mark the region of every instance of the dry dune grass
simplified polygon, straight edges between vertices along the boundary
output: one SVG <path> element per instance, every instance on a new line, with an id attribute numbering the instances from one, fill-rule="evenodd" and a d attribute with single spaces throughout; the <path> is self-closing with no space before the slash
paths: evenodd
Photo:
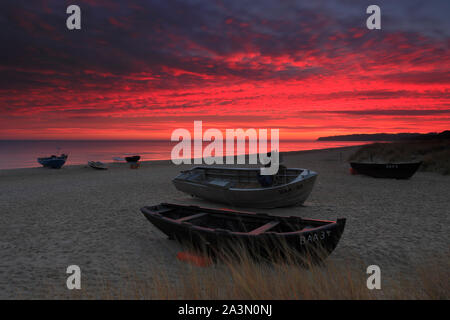
<path id="1" fill-rule="evenodd" d="M 386 161 L 390 162 L 397 161 L 403 161 L 422 160 L 423 163 L 420 169 L 422 171 L 438 172 L 446 175 L 450 175 L 450 140 L 427 140 L 425 141 L 412 141 L 404 142 L 382 143 L 376 143 L 362 146 L 354 154 L 350 156 L 349 161 Z"/>
<path id="2" fill-rule="evenodd" d="M 178 274 L 178 278 L 175 282 L 172 276 L 158 269 L 150 272 L 152 279 L 128 273 L 126 285 L 117 286 L 105 281 L 93 291 L 88 288 L 54 297 L 54 292 L 49 291 L 49 298 L 92 299 L 151 299 L 226 300 L 230 299 L 247 300 L 326 300 L 330 299 L 347 300 L 398 299 L 449 299 L 450 287 L 450 260 L 448 255 L 425 262 L 408 276 L 404 274 L 389 278 L 382 271 L 381 290 L 368 290 L 366 283 L 367 279 L 366 266 L 356 258 L 345 261 L 330 261 L 320 264 L 305 263 L 302 267 L 289 257 L 284 263 L 257 262 L 245 252 L 239 252 L 239 261 L 229 255 L 210 267 L 202 268 L 186 264 L 182 273 Z"/>

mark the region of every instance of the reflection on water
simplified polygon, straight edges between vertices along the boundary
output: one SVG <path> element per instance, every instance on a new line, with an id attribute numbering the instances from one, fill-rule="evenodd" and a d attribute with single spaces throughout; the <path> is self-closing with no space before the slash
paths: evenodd
<path id="1" fill-rule="evenodd" d="M 49 156 L 58 152 L 65 153 L 69 155 L 67 164 L 84 164 L 91 160 L 106 162 L 112 162 L 114 157 L 121 157 L 131 155 L 141 155 L 141 160 L 166 160 L 171 158 L 171 151 L 176 142 L 148 140 L 149 141 L 0 141 L 0 169 L 35 167 L 41 166 L 35 160 L 39 157 Z M 308 150 L 330 148 L 365 144 L 360 141 L 319 141 L 303 140 L 301 141 L 280 141 L 280 151 L 287 151 Z M 209 142 L 204 142 L 203 147 L 209 144 Z"/>

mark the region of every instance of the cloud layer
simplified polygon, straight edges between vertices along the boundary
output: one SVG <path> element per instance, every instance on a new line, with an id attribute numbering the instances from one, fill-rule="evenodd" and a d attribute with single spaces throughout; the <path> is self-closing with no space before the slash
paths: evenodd
<path id="1" fill-rule="evenodd" d="M 167 138 L 175 127 L 192 127 L 192 120 L 203 120 L 209 127 L 282 127 L 281 137 L 302 138 L 341 133 L 385 131 L 432 131 L 448 129 L 450 122 L 449 108 L 450 58 L 450 28 L 447 16 L 450 6 L 448 1 L 432 1 L 416 3 L 412 1 L 378 1 L 382 11 L 382 30 L 369 31 L 365 27 L 365 8 L 371 3 L 362 1 L 288 1 L 196 0 L 124 1 L 88 0 L 78 2 L 82 12 L 82 31 L 68 31 L 65 26 L 67 1 L 50 0 L 20 1 L 0 3 L 0 41 L 6 46 L 0 52 L 0 138 Z"/>

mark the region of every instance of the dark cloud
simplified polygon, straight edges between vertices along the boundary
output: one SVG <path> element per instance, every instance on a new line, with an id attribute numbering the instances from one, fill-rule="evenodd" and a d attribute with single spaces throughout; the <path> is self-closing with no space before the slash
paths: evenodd
<path id="1" fill-rule="evenodd" d="M 393 73 L 384 76 L 383 79 L 389 81 L 404 83 L 423 84 L 439 84 L 446 85 L 450 84 L 450 74 L 449 70 L 438 70 L 434 71 L 430 71 L 422 72 L 417 71 L 415 72 Z"/>
<path id="2" fill-rule="evenodd" d="M 366 68 L 390 63 L 394 64 L 408 59 L 417 64 L 442 57 L 448 48 L 448 43 L 421 36 L 414 27 L 422 22 L 414 20 L 407 15 L 418 16 L 405 0 L 392 5 L 385 1 L 386 29 L 394 35 L 390 38 L 384 33 L 369 33 L 364 26 L 366 5 L 348 0 L 339 5 L 332 1 L 320 1 L 320 5 L 294 1 L 186 1 L 116 1 L 86 0 L 78 2 L 82 9 L 82 31 L 68 31 L 65 27 L 67 1 L 48 0 L 34 1 L 19 0 L 0 4 L 2 30 L 0 39 L 6 46 L 0 53 L 0 66 L 8 69 L 1 71 L 0 83 L 3 88 L 31 89 L 40 87 L 82 90 L 88 90 L 94 82 L 98 89 L 120 88 L 125 83 L 134 89 L 194 87 L 223 81 L 300 80 L 337 73 L 355 62 Z M 433 26 L 425 22 L 423 26 L 429 33 L 447 23 L 436 4 L 432 8 L 422 5 L 422 9 L 427 9 L 429 18 L 438 19 Z M 387 77 L 394 81 L 437 81 L 445 75 L 431 74 L 424 78 L 419 75 L 396 73 Z M 365 57 L 360 62 L 345 60 L 350 52 L 365 52 Z M 129 76 L 138 73 L 152 74 L 152 78 L 130 79 Z M 419 46 L 430 49 L 417 56 L 411 56 Z M 314 65 L 292 65 L 308 59 L 315 60 Z M 387 22 L 396 19 L 403 22 L 397 29 Z M 234 60 L 239 54 L 245 58 Z M 54 74 L 44 74 L 50 70 Z M 403 11 L 402 5 L 409 9 Z"/>
<path id="3" fill-rule="evenodd" d="M 369 116 L 412 116 L 410 117 L 424 116 L 443 115 L 450 114 L 450 109 L 370 109 L 366 110 L 334 110 L 302 111 L 308 113 L 333 114 L 346 115 Z"/>
<path id="4" fill-rule="evenodd" d="M 373 100 L 396 99 L 437 99 L 443 100 L 450 99 L 450 89 L 438 90 L 400 90 L 380 89 L 378 90 L 344 90 L 337 92 L 331 92 L 316 94 L 304 93 L 294 94 L 288 97 L 292 99 L 299 98 L 307 98 L 311 100 L 339 100 L 343 99 L 362 100 Z"/>

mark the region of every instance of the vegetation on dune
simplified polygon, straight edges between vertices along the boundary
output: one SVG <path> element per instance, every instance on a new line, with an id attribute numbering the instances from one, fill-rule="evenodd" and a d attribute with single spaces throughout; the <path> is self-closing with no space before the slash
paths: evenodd
<path id="1" fill-rule="evenodd" d="M 433 140 L 415 141 L 384 143 L 375 143 L 362 146 L 353 154 L 349 157 L 349 161 L 402 162 L 415 161 L 423 161 L 422 165 L 419 170 L 422 171 L 437 172 L 446 175 L 450 175 L 450 140 L 446 140 Z"/>
<path id="2" fill-rule="evenodd" d="M 49 290 L 47 298 L 92 299 L 200 299 L 204 300 L 215 299 L 285 300 L 320 299 L 365 299 L 449 299 L 450 287 L 450 262 L 449 255 L 426 260 L 410 274 L 387 275 L 382 272 L 381 289 L 368 290 L 367 283 L 366 265 L 356 258 L 345 261 L 333 261 L 329 260 L 322 264 L 314 264 L 308 263 L 301 266 L 293 261 L 298 261 L 296 257 L 288 258 L 284 263 L 263 263 L 255 261 L 247 253 L 240 251 L 238 262 L 235 256 L 226 258 L 206 268 L 201 268 L 187 264 L 183 265 L 178 274 L 169 274 L 161 270 L 149 270 L 148 274 L 139 276 L 128 272 L 125 280 L 111 282 L 106 280 L 94 287 L 87 285 L 82 290 L 66 291 L 61 295 L 55 295 L 55 290 Z"/>
<path id="3" fill-rule="evenodd" d="M 357 134 L 343 135 L 323 137 L 318 138 L 318 141 L 394 141 L 417 140 L 427 140 L 446 139 L 450 139 L 450 129 L 439 133 L 432 132 L 424 134 L 420 133 L 395 133 L 397 134 L 389 133 L 361 134 Z"/>

